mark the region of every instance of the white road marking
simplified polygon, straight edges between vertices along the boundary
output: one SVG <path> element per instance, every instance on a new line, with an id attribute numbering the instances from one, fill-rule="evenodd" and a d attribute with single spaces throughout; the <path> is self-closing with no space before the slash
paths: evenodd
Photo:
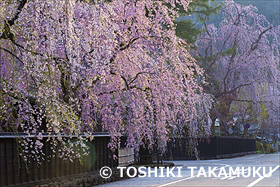
<path id="1" fill-rule="evenodd" d="M 229 178 L 226 180 L 231 180 L 237 177 L 238 176 L 233 176 Z"/>
<path id="2" fill-rule="evenodd" d="M 190 177 L 182 179 L 168 183 L 161 185 L 157 186 L 159 187 L 162 187 L 172 184 L 186 180 L 192 178 L 196 177 L 197 176 L 193 176 L 191 177 Z"/>
<path id="3" fill-rule="evenodd" d="M 262 155 L 255 156 L 248 158 L 245 159 L 252 159 L 264 156 L 264 154 L 260 154 Z"/>
<path id="4" fill-rule="evenodd" d="M 254 181 L 250 184 L 246 187 L 252 187 L 263 179 L 267 177 L 261 176 L 263 177 L 261 177 Z M 278 166 L 276 166 L 271 172 L 271 176 L 280 166 L 279 164 Z"/>
<path id="5" fill-rule="evenodd" d="M 230 177 L 226 176 L 226 177 L 220 178 L 220 180 L 224 180 Z"/>
<path id="6" fill-rule="evenodd" d="M 190 177 L 185 178 L 175 181 L 164 184 L 157 186 L 158 187 L 162 187 L 170 185 L 176 183 L 186 180 L 193 178 L 198 176 L 199 175 L 195 175 Z M 231 165 L 223 164 L 218 164 L 221 165 L 226 165 L 223 167 L 228 167 Z M 220 168 L 216 168 L 216 169 L 212 171 L 216 171 L 217 169 L 221 169 Z M 208 173 L 207 171 L 206 173 Z"/>

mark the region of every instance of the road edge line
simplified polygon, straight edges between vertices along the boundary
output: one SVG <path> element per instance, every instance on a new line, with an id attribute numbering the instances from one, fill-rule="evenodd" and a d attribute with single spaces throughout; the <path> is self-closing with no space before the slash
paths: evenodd
<path id="1" fill-rule="evenodd" d="M 252 187 L 259 182 L 265 178 L 268 178 L 263 176 L 259 178 L 248 185 L 245 187 Z M 271 172 L 271 176 L 280 166 L 279 164 L 278 166 L 276 166 Z"/>

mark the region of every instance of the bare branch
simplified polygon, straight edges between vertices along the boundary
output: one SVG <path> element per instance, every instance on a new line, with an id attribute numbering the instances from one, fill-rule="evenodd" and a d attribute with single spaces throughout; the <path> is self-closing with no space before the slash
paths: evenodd
<path id="1" fill-rule="evenodd" d="M 10 29 L 9 28 L 14 25 L 15 21 L 18 19 L 19 15 L 21 12 L 23 8 L 27 2 L 27 0 L 19 0 L 19 4 L 17 8 L 16 13 L 13 18 L 9 20 L 5 20 L 4 23 L 5 21 L 4 25 L 5 23 L 4 28 L 4 30 L 1 36 L 0 35 L 0 39 L 5 38 L 3 39 L 7 39 L 7 36 L 9 39 L 11 35 L 12 36 L 10 32 Z"/>
<path id="2" fill-rule="evenodd" d="M 134 42 L 140 38 L 138 37 L 136 38 L 134 38 L 129 41 L 128 44 L 120 48 L 121 51 L 126 49 L 129 48 L 130 45 Z"/>
<path id="3" fill-rule="evenodd" d="M 261 32 L 256 41 L 251 44 L 251 46 L 249 54 L 250 56 L 250 52 L 251 53 L 257 48 L 260 41 L 263 35 L 268 31 L 273 28 L 271 25 L 270 27 Z"/>
<path id="4" fill-rule="evenodd" d="M 22 60 L 10 51 L 0 46 L 0 49 L 8 53 L 14 57 L 23 64 L 24 64 Z"/>
<path id="5" fill-rule="evenodd" d="M 129 85 L 127 81 L 124 76 L 120 75 L 120 77 L 124 80 L 126 89 L 129 89 Z"/>
<path id="6" fill-rule="evenodd" d="M 128 84 L 129 85 L 135 81 L 138 77 L 139 75 L 147 73 L 147 74 L 151 74 L 148 72 L 138 72 L 136 75 Z"/>
<path id="7" fill-rule="evenodd" d="M 134 38 L 129 41 L 128 44 L 127 44 L 124 46 L 120 46 L 120 48 L 118 49 L 116 49 L 116 51 L 110 59 L 109 62 L 110 64 L 113 63 L 116 57 L 118 52 L 121 51 L 122 51 L 129 48 L 132 43 L 139 39 L 139 37 L 135 38 Z M 92 51 L 91 49 L 90 53 Z"/>
<path id="8" fill-rule="evenodd" d="M 14 24 L 14 22 L 18 19 L 19 15 L 21 12 L 23 8 L 27 2 L 27 0 L 20 0 L 19 3 L 15 16 L 10 20 L 8 22 L 9 26 L 15 25 Z"/>

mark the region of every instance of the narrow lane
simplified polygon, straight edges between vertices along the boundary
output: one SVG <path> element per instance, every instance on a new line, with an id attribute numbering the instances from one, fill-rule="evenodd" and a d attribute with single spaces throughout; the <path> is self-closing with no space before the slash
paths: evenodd
<path id="1" fill-rule="evenodd" d="M 182 161 L 173 161 L 175 165 L 175 169 L 173 171 L 174 176 L 167 175 L 168 172 L 166 168 L 162 173 L 158 172 L 156 177 L 153 172 L 150 177 L 138 177 L 101 185 L 98 187 L 128 187 L 132 186 L 141 187 L 178 187 L 182 186 L 203 187 L 221 186 L 240 187 L 242 186 L 247 187 L 259 186 L 258 187 L 280 187 L 280 153 L 276 153 L 274 154 L 249 155 L 241 157 L 215 160 L 204 160 L 196 161 L 192 160 Z M 165 177 L 159 177 L 161 174 Z"/>

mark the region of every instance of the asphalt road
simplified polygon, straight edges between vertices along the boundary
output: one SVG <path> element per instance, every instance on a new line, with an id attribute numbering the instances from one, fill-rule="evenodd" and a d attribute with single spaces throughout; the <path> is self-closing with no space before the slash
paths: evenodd
<path id="1" fill-rule="evenodd" d="M 222 186 L 239 187 L 243 186 L 248 187 L 256 186 L 263 187 L 280 187 L 280 153 L 276 153 L 272 154 L 250 155 L 236 158 L 213 160 L 205 160 L 195 161 L 191 160 L 185 161 L 172 161 L 175 165 L 175 169 L 170 168 L 168 173 L 167 169 L 157 169 L 157 174 L 154 172 L 150 173 L 150 178 L 148 175 L 148 171 L 146 170 L 147 177 L 137 177 L 129 179 L 101 185 L 98 187 L 148 187 L 146 186 L 155 187 L 179 187 L 183 186 L 202 187 L 206 186 L 211 187 Z M 237 172 L 239 169 L 240 173 Z M 150 169 L 154 171 L 156 170 Z"/>

